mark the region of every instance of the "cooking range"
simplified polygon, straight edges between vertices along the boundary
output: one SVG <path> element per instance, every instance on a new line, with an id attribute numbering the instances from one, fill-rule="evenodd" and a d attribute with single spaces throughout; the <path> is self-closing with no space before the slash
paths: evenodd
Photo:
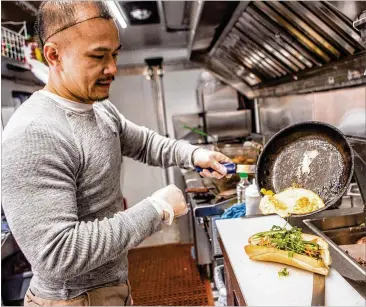
<path id="1" fill-rule="evenodd" d="M 190 215 L 194 244 L 194 255 L 200 268 L 210 277 L 214 266 L 223 264 L 222 253 L 218 241 L 216 226 L 215 222 L 224 212 L 228 208 L 235 204 L 236 200 L 235 190 L 225 192 L 220 194 L 215 186 L 209 178 L 202 178 L 195 172 L 187 172 L 185 176 L 187 196 L 190 207 Z"/>

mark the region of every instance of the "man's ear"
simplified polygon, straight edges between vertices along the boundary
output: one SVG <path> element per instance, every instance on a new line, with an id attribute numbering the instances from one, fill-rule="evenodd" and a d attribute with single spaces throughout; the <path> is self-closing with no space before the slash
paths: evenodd
<path id="1" fill-rule="evenodd" d="M 50 66 L 59 67 L 60 65 L 60 53 L 57 45 L 53 43 L 46 43 L 43 49 L 45 59 L 46 59 L 49 65 Z"/>

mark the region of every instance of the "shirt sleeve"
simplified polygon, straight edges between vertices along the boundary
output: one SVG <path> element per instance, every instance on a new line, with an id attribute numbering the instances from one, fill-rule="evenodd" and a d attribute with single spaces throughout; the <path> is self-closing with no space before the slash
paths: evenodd
<path id="1" fill-rule="evenodd" d="M 121 129 L 120 133 L 122 154 L 139 161 L 154 166 L 160 166 L 166 168 L 172 166 L 178 166 L 181 168 L 193 168 L 192 156 L 194 151 L 199 148 L 192 145 L 185 141 L 172 139 L 164 137 L 153 131 L 145 127 L 139 126 L 124 118 L 123 115 L 120 115 L 121 123 Z"/>
<path id="2" fill-rule="evenodd" d="M 52 280 L 62 281 L 75 277 L 98 267 L 114 259 L 139 244 L 147 237 L 161 229 L 162 219 L 150 201 L 146 199 L 125 211 L 116 213 L 113 217 L 104 219 L 85 222 L 78 219 L 78 209 L 76 197 L 77 186 L 76 181 L 79 160 L 77 148 L 66 136 L 58 133 L 54 126 L 43 122 L 35 124 L 31 122 L 24 132 L 14 137 L 7 138 L 3 143 L 2 172 L 2 205 L 11 230 L 16 240 L 35 272 Z"/>

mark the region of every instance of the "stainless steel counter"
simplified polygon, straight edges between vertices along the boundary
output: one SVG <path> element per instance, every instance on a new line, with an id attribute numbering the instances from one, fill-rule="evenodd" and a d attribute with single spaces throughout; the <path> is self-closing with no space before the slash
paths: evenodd
<path id="1" fill-rule="evenodd" d="M 332 260 L 331 266 L 337 270 L 347 281 L 352 287 L 366 299 L 366 280 L 362 281 L 353 280 L 360 278 L 354 274 L 354 279 L 352 278 L 352 270 L 350 270 L 351 264 L 331 245 L 329 245 L 329 249 L 331 254 Z M 364 209 L 363 207 L 356 207 L 354 208 L 347 208 L 330 210 L 326 210 L 310 217 L 312 219 L 320 219 L 335 216 L 343 216 L 353 214 L 362 213 Z M 310 218 L 308 217 L 302 218 L 290 217 L 289 222 L 292 226 L 296 226 L 302 228 L 304 232 L 315 234 L 303 221 Z"/>

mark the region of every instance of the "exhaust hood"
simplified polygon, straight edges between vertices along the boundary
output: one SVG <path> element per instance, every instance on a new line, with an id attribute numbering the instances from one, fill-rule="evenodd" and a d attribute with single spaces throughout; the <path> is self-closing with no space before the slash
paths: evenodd
<path id="1" fill-rule="evenodd" d="M 201 33 L 193 41 L 190 60 L 199 63 L 250 98 L 269 95 L 277 95 L 289 92 L 304 92 L 336 87 L 350 86 L 366 82 L 366 41 L 362 41 L 360 29 L 355 28 L 352 20 L 338 8 L 345 11 L 352 6 L 352 16 L 361 16 L 362 12 L 366 10 L 366 2 L 360 1 L 337 1 L 334 6 L 331 2 L 321 1 L 242 1 L 236 3 L 236 9 L 231 11 L 230 19 L 223 16 L 213 36 L 211 31 L 205 31 L 211 21 L 207 17 L 210 11 L 215 11 L 210 2 L 204 2 L 200 20 L 197 23 L 197 29 L 192 29 L 196 33 Z M 287 84 L 287 89 L 282 85 Z"/>

